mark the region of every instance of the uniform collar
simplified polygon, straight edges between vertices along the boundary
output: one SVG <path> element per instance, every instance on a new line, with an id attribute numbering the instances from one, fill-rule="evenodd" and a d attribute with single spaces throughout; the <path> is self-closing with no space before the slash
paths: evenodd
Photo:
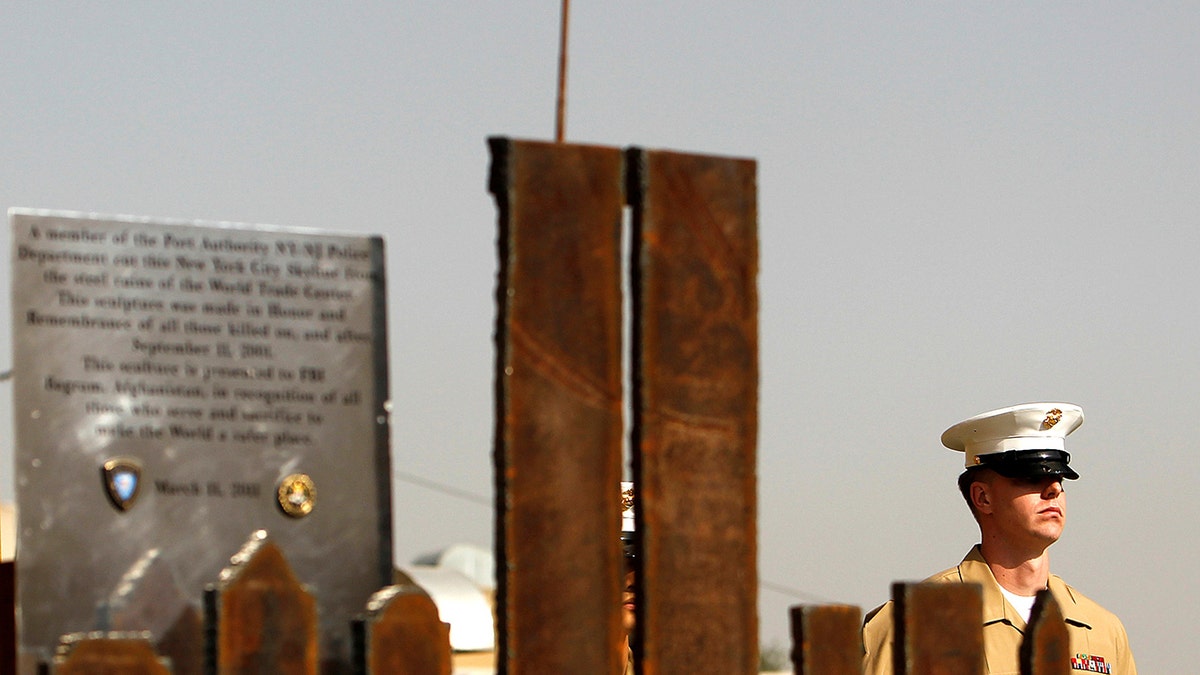
<path id="1" fill-rule="evenodd" d="M 961 580 L 966 583 L 978 583 L 982 589 L 983 613 L 983 625 L 999 622 L 1007 622 L 1023 632 L 1027 623 L 1005 599 L 999 585 L 982 555 L 980 545 L 975 545 L 966 556 L 958 567 Z M 1090 628 L 1093 623 L 1087 615 L 1086 611 L 1080 604 L 1073 589 L 1052 573 L 1049 578 L 1048 586 L 1058 604 L 1067 622 Z"/>

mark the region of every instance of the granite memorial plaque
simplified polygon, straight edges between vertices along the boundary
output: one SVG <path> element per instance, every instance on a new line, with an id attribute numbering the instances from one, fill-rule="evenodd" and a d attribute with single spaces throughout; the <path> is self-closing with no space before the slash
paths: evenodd
<path id="1" fill-rule="evenodd" d="M 62 634 L 95 629 L 100 608 L 132 565 L 153 550 L 184 595 L 200 607 L 202 595 L 253 531 L 266 529 L 317 600 L 321 624 L 321 660 L 336 673 L 350 659 L 350 622 L 375 591 L 391 582 L 392 566 L 383 239 L 268 226 L 157 220 L 11 209 L 18 538 L 20 672 L 48 658 Z"/>

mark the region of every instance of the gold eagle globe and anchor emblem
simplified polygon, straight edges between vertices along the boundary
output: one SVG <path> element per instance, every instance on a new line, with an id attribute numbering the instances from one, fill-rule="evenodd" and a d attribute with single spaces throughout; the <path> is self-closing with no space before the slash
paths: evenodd
<path id="1" fill-rule="evenodd" d="M 104 462 L 101 469 L 101 473 L 106 492 L 111 502 L 119 511 L 124 512 L 128 511 L 137 499 L 140 489 L 142 468 L 139 461 L 131 457 L 114 457 Z"/>
<path id="2" fill-rule="evenodd" d="M 316 492 L 314 483 L 308 475 L 300 473 L 288 475 L 281 480 L 277 490 L 277 502 L 285 514 L 294 518 L 301 518 L 311 513 L 315 505 Z"/>

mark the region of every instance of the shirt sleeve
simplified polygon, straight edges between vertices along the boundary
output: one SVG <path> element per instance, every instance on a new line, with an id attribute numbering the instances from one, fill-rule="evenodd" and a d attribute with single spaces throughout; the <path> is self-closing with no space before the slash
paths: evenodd
<path id="1" fill-rule="evenodd" d="M 864 651 L 863 664 L 864 675 L 892 675 L 893 669 L 893 633 L 892 604 L 890 601 L 868 614 L 863 626 L 862 635 Z"/>

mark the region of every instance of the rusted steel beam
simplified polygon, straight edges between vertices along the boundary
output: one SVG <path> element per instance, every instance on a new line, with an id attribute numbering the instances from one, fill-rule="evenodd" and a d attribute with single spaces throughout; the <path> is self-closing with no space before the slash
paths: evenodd
<path id="1" fill-rule="evenodd" d="M 204 628 L 202 618 L 198 609 L 193 606 L 181 610 L 174 621 L 162 634 L 154 636 L 157 652 L 170 659 L 172 675 L 202 675 L 204 666 L 204 649 L 202 636 Z"/>
<path id="2" fill-rule="evenodd" d="M 150 645 L 148 634 L 124 632 L 77 633 L 64 636 L 54 660 L 54 674 L 59 675 L 170 675 L 171 671 Z"/>
<path id="3" fill-rule="evenodd" d="M 492 164 L 490 186 L 499 210 L 499 275 L 497 292 L 495 465 L 498 566 L 498 672 L 515 674 L 590 673 L 610 675 L 619 664 L 621 559 L 618 487 L 621 477 L 622 413 L 620 228 L 624 203 L 622 154 L 620 149 L 491 138 Z"/>
<path id="4" fill-rule="evenodd" d="M 357 647 L 355 657 L 358 671 L 366 675 L 451 675 L 451 648 L 449 638 L 449 624 L 440 621 L 438 609 L 428 594 L 419 587 L 411 585 L 393 585 L 376 592 L 368 602 L 366 615 L 355 624 Z"/>
<path id="5" fill-rule="evenodd" d="M 790 614 L 793 649 L 791 655 L 795 675 L 861 675 L 863 651 L 861 637 L 862 612 L 859 607 L 847 605 L 805 605 L 790 608 Z"/>
<path id="6" fill-rule="evenodd" d="M 644 674 L 754 673 L 758 664 L 755 477 L 758 383 L 756 163 L 750 160 L 633 149 L 629 152 L 633 217 L 633 464 L 638 493 L 638 532 L 644 555 L 641 567 L 638 629 Z"/>
<path id="7" fill-rule="evenodd" d="M 1048 590 L 1044 590 L 1039 593 L 1031 612 L 1030 618 L 1020 650 L 1021 675 L 1069 675 L 1071 670 L 1071 656 L 1068 630 L 1059 604 Z"/>
<path id="8" fill-rule="evenodd" d="M 917 583 L 897 583 L 893 585 L 895 616 L 894 672 L 898 675 L 969 675 L 981 673 L 983 668 L 982 593 L 977 584 Z"/>
<path id="9" fill-rule="evenodd" d="M 215 670 L 216 675 L 317 675 L 317 619 L 315 599 L 301 585 L 277 545 L 268 539 L 264 531 L 253 533 L 248 543 L 232 558 L 232 564 L 222 571 L 217 585 L 205 593 L 207 622 L 215 634 Z"/>

